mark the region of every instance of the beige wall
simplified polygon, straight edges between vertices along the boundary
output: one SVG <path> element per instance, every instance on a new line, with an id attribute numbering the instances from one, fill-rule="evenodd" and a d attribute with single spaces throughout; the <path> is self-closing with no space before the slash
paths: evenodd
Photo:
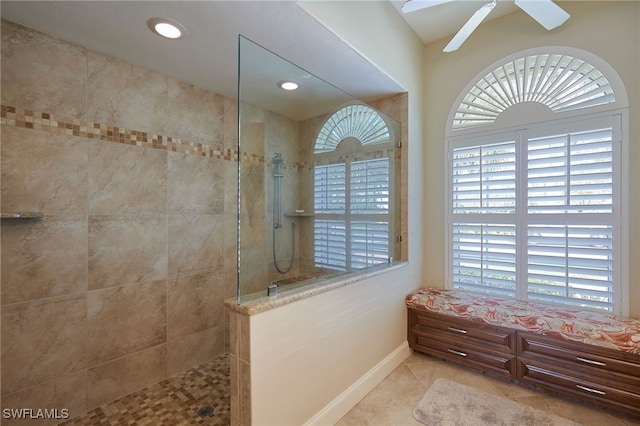
<path id="1" fill-rule="evenodd" d="M 444 233 L 446 229 L 444 219 L 444 138 L 446 122 L 451 107 L 462 90 L 482 70 L 504 57 L 521 50 L 548 45 L 562 45 L 586 50 L 602 58 L 614 68 L 623 80 L 629 97 L 630 136 L 629 140 L 630 168 L 628 197 L 630 208 L 630 248 L 629 252 L 630 282 L 629 308 L 631 316 L 640 318 L 640 256 L 640 170 L 636 165 L 640 163 L 640 73 L 640 1 L 607 2 L 573 1 L 559 4 L 572 15 L 565 25 L 553 31 L 547 31 L 523 12 L 517 12 L 481 25 L 457 52 L 443 54 L 442 49 L 448 42 L 449 37 L 427 45 L 424 50 L 426 107 L 424 141 L 425 148 L 424 159 L 425 181 L 429 183 L 425 188 L 424 233 L 425 244 L 423 277 L 426 285 L 442 288 L 445 279 L 444 264 Z"/>
<path id="2" fill-rule="evenodd" d="M 39 220 L 2 220 L 1 235 L 2 408 L 66 407 L 73 416 L 227 352 L 223 299 L 235 296 L 236 282 L 236 172 L 237 120 L 236 101 L 2 20 L 2 107 L 1 144 L 2 211 L 39 211 L 45 216 Z"/>
<path id="3" fill-rule="evenodd" d="M 375 106 L 393 117 L 393 108 L 399 109 L 409 117 L 403 121 L 403 142 L 408 164 L 403 179 L 407 189 L 408 249 L 409 263 L 405 267 L 306 299 L 248 317 L 246 324 L 239 317 L 231 322 L 244 323 L 238 328 L 250 334 L 237 337 L 250 347 L 250 354 L 240 354 L 241 360 L 235 368 L 248 370 L 238 373 L 240 389 L 250 380 L 251 413 L 232 413 L 232 422 L 237 424 L 290 425 L 312 422 L 319 424 L 331 424 L 343 415 L 407 356 L 405 295 L 421 286 L 422 262 L 423 181 L 422 154 L 422 44 L 388 2 L 301 2 L 301 6 L 407 89 L 409 97 L 401 97 L 401 106 L 391 107 Z"/>

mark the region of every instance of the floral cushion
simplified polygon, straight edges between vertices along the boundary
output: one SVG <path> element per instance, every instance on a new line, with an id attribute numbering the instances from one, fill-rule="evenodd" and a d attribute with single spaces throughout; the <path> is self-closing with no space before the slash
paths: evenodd
<path id="1" fill-rule="evenodd" d="M 621 317 L 605 312 L 597 312 L 576 308 L 517 301 L 513 299 L 460 290 L 450 290 L 425 288 L 414 291 L 405 298 L 408 307 L 457 317 L 490 324 L 538 333 L 559 338 L 633 353 L 640 354 L 640 320 Z"/>

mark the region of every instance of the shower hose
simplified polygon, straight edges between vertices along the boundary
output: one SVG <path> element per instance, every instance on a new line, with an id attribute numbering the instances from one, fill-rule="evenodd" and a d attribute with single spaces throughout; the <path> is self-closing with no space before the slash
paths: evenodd
<path id="1" fill-rule="evenodd" d="M 295 223 L 291 221 L 291 245 L 292 249 L 291 254 L 291 261 L 286 269 L 281 269 L 277 262 L 276 249 L 276 233 L 277 229 L 274 225 L 273 229 L 272 248 L 274 265 L 277 271 L 282 274 L 289 272 L 292 267 L 294 261 L 295 245 Z"/>

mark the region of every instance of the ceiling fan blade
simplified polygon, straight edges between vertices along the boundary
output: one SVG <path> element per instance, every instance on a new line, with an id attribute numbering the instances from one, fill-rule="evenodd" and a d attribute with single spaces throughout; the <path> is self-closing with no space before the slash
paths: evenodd
<path id="1" fill-rule="evenodd" d="M 515 4 L 549 31 L 559 26 L 567 20 L 570 16 L 568 13 L 550 0 L 515 0 Z"/>
<path id="2" fill-rule="evenodd" d="M 451 52 L 457 50 L 493 9 L 496 5 L 496 0 L 493 1 L 484 5 L 477 10 L 452 39 L 443 50 L 445 52 Z"/>
<path id="3" fill-rule="evenodd" d="M 402 13 L 408 13 L 427 8 L 435 6 L 440 4 L 447 3 L 454 1 L 455 0 L 407 0 L 401 7 Z"/>

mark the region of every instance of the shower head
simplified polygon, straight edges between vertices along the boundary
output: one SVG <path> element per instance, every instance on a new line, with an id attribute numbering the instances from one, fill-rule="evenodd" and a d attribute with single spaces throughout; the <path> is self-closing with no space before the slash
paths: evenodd
<path id="1" fill-rule="evenodd" d="M 282 154 L 280 153 L 274 153 L 273 158 L 272 160 L 273 164 L 281 164 L 283 160 L 282 158 Z"/>

